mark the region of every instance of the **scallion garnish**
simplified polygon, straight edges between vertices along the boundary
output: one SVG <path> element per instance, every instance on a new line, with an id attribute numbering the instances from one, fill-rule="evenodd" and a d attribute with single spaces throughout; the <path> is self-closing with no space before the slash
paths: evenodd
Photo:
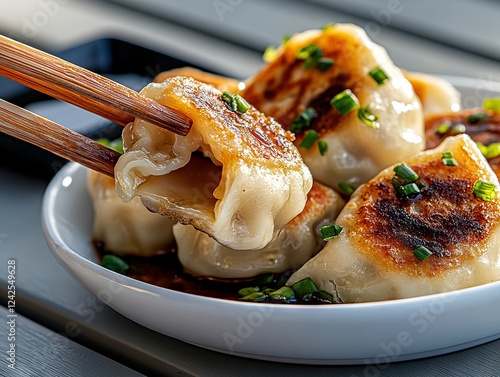
<path id="1" fill-rule="evenodd" d="M 345 194 L 350 195 L 355 191 L 354 187 L 346 183 L 342 182 L 338 184 L 339 189 L 345 193 Z"/>
<path id="2" fill-rule="evenodd" d="M 275 61 L 277 57 L 277 50 L 275 46 L 271 45 L 268 45 L 263 54 L 263 60 L 268 63 Z"/>
<path id="3" fill-rule="evenodd" d="M 445 134 L 450 131 L 451 127 L 451 123 L 450 122 L 446 122 L 441 124 L 435 129 L 435 133 L 439 135 L 441 135 Z"/>
<path id="4" fill-rule="evenodd" d="M 418 258 L 421 261 L 423 261 L 433 254 L 430 250 L 423 246 L 420 246 L 413 251 L 414 256 Z"/>
<path id="5" fill-rule="evenodd" d="M 396 166 L 395 166 L 393 170 L 398 178 L 402 179 L 405 183 L 411 183 L 416 181 L 419 177 L 417 173 L 410 167 L 406 164 L 400 164 Z"/>
<path id="6" fill-rule="evenodd" d="M 455 135 L 462 134 L 466 132 L 466 126 L 464 124 L 460 123 L 455 125 L 454 125 L 452 129 L 452 134 Z"/>
<path id="7" fill-rule="evenodd" d="M 324 241 L 328 241 L 338 236 L 341 232 L 343 228 L 340 226 L 333 224 L 329 225 L 323 226 L 320 229 L 320 231 Z"/>
<path id="8" fill-rule="evenodd" d="M 122 274 L 129 270 L 129 265 L 122 259 L 114 255 L 112 255 L 108 254 L 103 257 L 101 261 L 101 266 L 102 266 L 108 269 L 116 272 Z"/>
<path id="9" fill-rule="evenodd" d="M 328 151 L 328 146 L 327 142 L 323 140 L 319 140 L 317 144 L 318 144 L 318 148 L 321 156 L 325 156 Z"/>
<path id="10" fill-rule="evenodd" d="M 289 34 L 284 34 L 282 37 L 282 44 L 285 44 L 291 39 L 291 35 Z"/>
<path id="11" fill-rule="evenodd" d="M 478 147 L 483 155 L 484 156 L 486 157 L 488 153 L 488 147 L 483 144 L 480 142 L 476 142 L 477 147 Z"/>
<path id="12" fill-rule="evenodd" d="M 496 142 L 498 143 L 494 143 L 490 144 L 486 147 L 487 151 L 485 157 L 488 159 L 494 158 L 500 156 L 500 143 Z"/>
<path id="13" fill-rule="evenodd" d="M 375 129 L 379 128 L 378 120 L 378 116 L 372 113 L 368 106 L 363 108 L 359 108 L 358 113 L 358 118 L 366 125 L 370 127 Z"/>
<path id="14" fill-rule="evenodd" d="M 495 184 L 484 181 L 477 180 L 474 184 L 473 189 L 473 194 L 477 197 L 485 201 L 492 201 L 496 196 L 496 188 Z"/>
<path id="15" fill-rule="evenodd" d="M 341 115 L 345 115 L 352 111 L 357 110 L 360 106 L 359 101 L 355 95 L 350 89 L 347 89 L 336 95 L 331 99 L 330 103 Z"/>
<path id="16" fill-rule="evenodd" d="M 237 298 L 239 299 L 237 300 L 244 301 L 261 302 L 266 300 L 267 299 L 267 295 L 262 292 L 254 292 L 242 297 Z"/>
<path id="17" fill-rule="evenodd" d="M 384 70 L 379 67 L 375 67 L 369 71 L 369 75 L 375 80 L 378 85 L 382 85 L 385 81 L 389 79 L 389 77 Z"/>
<path id="18" fill-rule="evenodd" d="M 276 290 L 273 291 L 268 294 L 270 299 L 274 301 L 283 301 L 287 302 L 294 297 L 294 292 L 291 288 L 287 286 L 284 286 Z"/>
<path id="19" fill-rule="evenodd" d="M 319 293 L 320 298 L 328 302 L 335 303 L 335 300 L 333 295 L 328 292 L 321 290 Z"/>
<path id="20" fill-rule="evenodd" d="M 444 152 L 442 153 L 442 157 L 441 159 L 444 165 L 449 166 L 458 166 L 458 164 L 454 157 L 452 152 Z"/>
<path id="21" fill-rule="evenodd" d="M 479 123 L 481 121 L 489 117 L 488 116 L 486 113 L 475 113 L 477 114 L 472 114 L 466 117 L 466 122 L 473 124 Z"/>
<path id="22" fill-rule="evenodd" d="M 496 111 L 500 110 L 500 98 L 486 98 L 483 102 L 483 108 L 486 110 L 496 110 Z"/>
<path id="23" fill-rule="evenodd" d="M 95 141 L 109 148 L 114 150 L 119 153 L 122 154 L 124 153 L 123 144 L 123 139 L 121 138 L 116 139 L 112 141 L 106 138 L 100 138 Z"/>
<path id="24" fill-rule="evenodd" d="M 268 285 L 272 283 L 275 278 L 275 275 L 272 273 L 268 273 L 266 274 L 262 274 L 258 276 L 254 279 L 252 283 L 256 286 L 262 287 Z"/>
<path id="25" fill-rule="evenodd" d="M 313 294 L 319 291 L 318 290 L 318 289 L 314 282 L 313 282 L 311 278 L 307 277 L 293 284 L 290 288 L 295 292 L 295 296 L 305 301 L 308 301 Z"/>
<path id="26" fill-rule="evenodd" d="M 401 186 L 401 190 L 402 196 L 407 197 L 416 194 L 420 193 L 420 189 L 416 183 L 409 183 Z"/>
<path id="27" fill-rule="evenodd" d="M 299 146 L 305 148 L 305 149 L 309 149 L 313 144 L 319 136 L 319 135 L 316 131 L 312 130 L 309 130 L 305 135 Z"/>
<path id="28" fill-rule="evenodd" d="M 329 58 L 323 57 L 323 53 L 321 48 L 314 44 L 310 44 L 300 49 L 296 54 L 296 58 L 304 61 L 303 65 L 305 69 L 315 68 L 318 70 L 323 72 L 327 70 L 334 64 L 334 60 Z"/>
<path id="29" fill-rule="evenodd" d="M 232 94 L 226 91 L 222 93 L 222 97 L 223 101 L 227 103 L 233 111 L 242 114 L 246 112 L 249 108 L 250 106 L 246 100 L 238 94 Z"/>
<path id="30" fill-rule="evenodd" d="M 324 24 L 321 29 L 323 30 L 321 31 L 326 31 L 330 29 L 335 26 L 335 23 L 326 23 L 328 24 Z"/>
<path id="31" fill-rule="evenodd" d="M 256 286 L 254 287 L 246 287 L 239 290 L 238 293 L 241 296 L 246 296 L 253 293 L 261 291 L 260 290 L 260 288 Z"/>
<path id="32" fill-rule="evenodd" d="M 309 127 L 314 116 L 316 116 L 316 113 L 314 109 L 315 108 L 309 107 L 300 114 L 297 117 L 291 124 L 290 127 L 290 131 L 295 132 L 293 133 L 301 132 L 305 130 Z"/>

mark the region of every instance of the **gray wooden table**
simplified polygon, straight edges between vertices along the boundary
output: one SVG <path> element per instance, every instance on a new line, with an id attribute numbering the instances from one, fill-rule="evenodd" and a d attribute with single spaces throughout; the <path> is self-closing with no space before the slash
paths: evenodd
<path id="1" fill-rule="evenodd" d="M 12 161 L 4 160 L 0 163 L 0 284 L 1 347 L 0 376 L 124 376 L 144 375 L 245 376 L 263 375 L 374 376 L 495 376 L 500 374 L 500 340 L 448 355 L 382 366 L 312 366 L 285 364 L 253 360 L 222 354 L 196 347 L 156 333 L 128 320 L 101 303 L 58 264 L 47 247 L 41 230 L 40 215 L 41 199 L 48 180 L 17 171 Z M 99 37 L 114 35 L 168 53 L 173 51 L 183 59 L 242 78 L 251 74 L 261 63 L 260 52 L 267 44 L 278 43 L 282 34 L 318 26 L 328 22 L 353 22 L 374 28 L 373 38 L 386 47 L 395 61 L 404 68 L 432 73 L 450 74 L 500 80 L 500 66 L 494 49 L 498 40 L 494 38 L 500 30 L 490 19 L 500 10 L 487 0 L 475 2 L 475 12 L 485 12 L 484 22 L 462 23 L 463 28 L 474 30 L 467 40 L 449 42 L 437 29 L 430 35 L 421 32 L 422 22 L 443 22 L 442 12 L 428 12 L 419 26 L 404 20 L 411 16 L 416 2 L 403 2 L 403 11 L 391 15 L 391 22 L 383 23 L 372 16 L 388 9 L 388 1 L 374 1 L 371 9 L 363 0 L 349 1 L 225 1 L 233 9 L 221 15 L 214 8 L 214 2 L 198 0 L 144 0 L 139 3 L 128 0 L 115 1 L 57 2 L 58 7 L 29 39 L 40 45 L 61 49 Z M 26 22 L 45 10 L 37 0 L 0 3 L 0 32 L 21 36 Z M 17 370 L 8 369 L 7 354 L 8 319 L 7 272 L 8 260 L 16 260 L 16 311 L 18 315 L 16 344 Z M 450 11 L 446 22 L 457 23 L 464 16 Z M 480 45 L 474 38 L 485 36 Z M 140 3 L 142 12 L 135 11 Z M 448 0 L 441 4 L 449 6 Z"/>

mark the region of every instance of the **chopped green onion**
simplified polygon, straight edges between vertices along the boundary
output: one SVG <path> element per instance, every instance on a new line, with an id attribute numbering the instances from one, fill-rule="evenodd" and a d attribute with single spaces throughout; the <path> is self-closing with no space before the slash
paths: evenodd
<path id="1" fill-rule="evenodd" d="M 330 58 L 322 57 L 316 61 L 315 68 L 320 71 L 323 72 L 327 71 L 334 63 L 334 60 Z"/>
<path id="2" fill-rule="evenodd" d="M 416 181 L 419 177 L 417 173 L 406 164 L 400 164 L 396 166 L 395 166 L 393 170 L 398 178 L 402 179 L 405 183 L 411 183 Z"/>
<path id="3" fill-rule="evenodd" d="M 319 293 L 320 298 L 323 300 L 333 303 L 335 303 L 335 300 L 333 295 L 328 292 L 324 291 L 326 290 L 321 290 Z"/>
<path id="4" fill-rule="evenodd" d="M 241 296 L 246 296 L 252 293 L 259 292 L 260 290 L 260 288 L 256 286 L 254 287 L 246 287 L 239 290 L 238 293 Z"/>
<path id="5" fill-rule="evenodd" d="M 305 135 L 299 146 L 305 148 L 305 149 L 309 149 L 313 144 L 319 136 L 319 135 L 316 131 L 312 130 L 309 130 Z"/>
<path id="6" fill-rule="evenodd" d="M 483 108 L 486 110 L 500 110 L 500 98 L 486 98 L 483 102 Z"/>
<path id="7" fill-rule="evenodd" d="M 333 224 L 329 225 L 327 225 L 320 228 L 320 231 L 324 241 L 328 241 L 338 236 L 341 232 L 343 228 L 340 226 Z"/>
<path id="8" fill-rule="evenodd" d="M 423 261 L 433 254 L 430 250 L 423 246 L 421 246 L 419 247 L 413 251 L 414 256 L 418 258 L 421 261 Z"/>
<path id="9" fill-rule="evenodd" d="M 321 156 L 325 156 L 328 151 L 328 146 L 327 142 L 323 140 L 319 140 L 317 144 L 318 144 L 319 151 Z"/>
<path id="10" fill-rule="evenodd" d="M 488 147 L 483 144 L 480 142 L 476 142 L 477 147 L 478 147 L 483 155 L 484 156 L 486 157 L 488 152 Z"/>
<path id="11" fill-rule="evenodd" d="M 279 289 L 269 293 L 269 297 L 273 300 L 280 301 L 285 301 L 287 302 L 294 297 L 294 292 L 291 288 L 287 286 L 284 286 L 280 288 Z"/>
<path id="12" fill-rule="evenodd" d="M 114 150 L 119 153 L 123 154 L 124 153 L 123 146 L 123 141 L 121 138 L 111 141 L 109 139 L 105 138 L 100 138 L 95 141 L 109 148 Z"/>
<path id="13" fill-rule="evenodd" d="M 254 284 L 257 286 L 262 287 L 267 285 L 273 282 L 275 275 L 272 273 L 266 273 L 268 274 L 263 274 L 258 276 L 253 280 L 253 284 Z"/>
<path id="14" fill-rule="evenodd" d="M 345 115 L 354 110 L 358 109 L 360 106 L 359 101 L 355 95 L 350 89 L 347 89 L 342 92 L 336 95 L 331 99 L 330 104 L 337 109 L 337 110 L 341 115 Z"/>
<path id="15" fill-rule="evenodd" d="M 455 135 L 462 134 L 466 132 L 466 126 L 463 124 L 460 123 L 453 126 L 452 131 L 453 135 Z"/>
<path id="16" fill-rule="evenodd" d="M 227 103 L 234 112 L 237 112 L 241 114 L 245 113 L 249 108 L 250 106 L 246 100 L 238 94 L 232 94 L 226 91 L 222 93 L 222 97 L 223 101 Z"/>
<path id="17" fill-rule="evenodd" d="M 284 34 L 282 37 L 282 44 L 285 44 L 291 39 L 291 35 L 289 34 Z"/>
<path id="18" fill-rule="evenodd" d="M 237 300 L 244 301 L 261 302 L 266 300 L 267 298 L 267 296 L 262 292 L 255 292 L 239 298 Z"/>
<path id="19" fill-rule="evenodd" d="M 263 60 L 268 63 L 272 62 L 276 60 L 278 55 L 276 47 L 272 45 L 268 45 L 263 54 Z"/>
<path id="20" fill-rule="evenodd" d="M 442 153 L 442 157 L 441 159 L 445 166 L 458 166 L 458 164 L 454 157 L 452 152 L 444 152 Z"/>
<path id="21" fill-rule="evenodd" d="M 496 186 L 492 183 L 487 182 L 478 180 L 474 183 L 473 190 L 473 194 L 477 197 L 485 201 L 492 201 L 496 196 Z"/>
<path id="22" fill-rule="evenodd" d="M 309 44 L 299 50 L 296 54 L 296 59 L 304 61 L 303 66 L 306 69 L 316 68 L 318 70 L 323 72 L 329 69 L 334 63 L 333 59 L 328 58 L 324 57 L 321 48 L 314 44 Z"/>
<path id="23" fill-rule="evenodd" d="M 350 195 L 355 191 L 354 187 L 346 183 L 342 182 L 338 184 L 339 189 L 345 193 L 345 194 Z"/>
<path id="24" fill-rule="evenodd" d="M 450 122 L 446 122 L 444 123 L 443 123 L 436 128 L 435 131 L 436 134 L 441 135 L 445 134 L 450 131 L 451 127 L 451 123 Z"/>
<path id="25" fill-rule="evenodd" d="M 365 108 L 360 108 L 358 111 L 358 118 L 366 125 L 370 127 L 375 129 L 379 128 L 378 119 L 379 119 L 378 115 L 373 114 L 369 108 L 370 107 L 363 107 Z"/>
<path id="26" fill-rule="evenodd" d="M 296 58 L 300 60 L 306 60 L 311 59 L 316 60 L 322 57 L 322 50 L 315 44 L 310 44 L 300 49 L 296 54 Z"/>
<path id="27" fill-rule="evenodd" d="M 468 123 L 475 124 L 489 117 L 488 116 L 486 113 L 475 113 L 477 114 L 472 114 L 466 117 L 466 120 Z"/>
<path id="28" fill-rule="evenodd" d="M 417 184 L 415 183 L 407 183 L 409 184 L 402 185 L 401 188 L 401 194 L 405 197 L 420 193 L 420 190 Z"/>
<path id="29" fill-rule="evenodd" d="M 487 148 L 487 152 L 485 156 L 488 159 L 494 158 L 500 156 L 500 143 L 492 143 L 485 148 Z"/>
<path id="30" fill-rule="evenodd" d="M 114 255 L 110 255 L 108 254 L 103 257 L 101 261 L 101 266 L 118 273 L 123 274 L 129 269 L 129 265 L 122 259 Z"/>
<path id="31" fill-rule="evenodd" d="M 308 300 L 312 295 L 314 293 L 318 292 L 318 289 L 314 282 L 310 279 L 312 278 L 307 277 L 293 284 L 291 287 L 295 293 L 296 297 L 297 297 L 303 300 Z"/>
<path id="32" fill-rule="evenodd" d="M 385 71 L 379 67 L 375 67 L 369 71 L 369 75 L 376 81 L 378 85 L 382 85 L 385 81 L 389 79 L 389 78 Z"/>
<path id="33" fill-rule="evenodd" d="M 314 109 L 315 108 L 309 107 L 300 114 L 297 117 L 291 124 L 290 127 L 290 131 L 295 132 L 293 133 L 301 132 L 308 128 L 309 127 L 314 116 L 316 116 L 316 113 Z"/>
<path id="34" fill-rule="evenodd" d="M 335 23 L 327 23 L 323 25 L 321 29 L 322 31 L 326 31 L 330 29 L 335 26 Z"/>

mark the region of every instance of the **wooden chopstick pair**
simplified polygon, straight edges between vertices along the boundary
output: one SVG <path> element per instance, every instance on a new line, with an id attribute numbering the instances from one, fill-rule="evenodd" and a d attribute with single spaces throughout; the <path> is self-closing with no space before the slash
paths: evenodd
<path id="1" fill-rule="evenodd" d="M 94 113 L 121 125 L 126 125 L 137 117 L 181 135 L 188 135 L 192 121 L 187 116 L 146 97 L 122 85 L 95 73 L 51 55 L 0 35 L 0 75 L 11 79 L 31 88 Z M 119 154 L 82 135 L 3 100 L 0 100 L 0 131 L 33 144 L 68 159 L 105 174 L 113 176 L 113 169 Z"/>

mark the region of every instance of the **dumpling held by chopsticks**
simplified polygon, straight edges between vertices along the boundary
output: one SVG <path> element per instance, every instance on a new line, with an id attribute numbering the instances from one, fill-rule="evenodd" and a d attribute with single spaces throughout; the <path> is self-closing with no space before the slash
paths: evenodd
<path id="1" fill-rule="evenodd" d="M 292 141 L 294 135 L 285 131 L 272 118 L 268 118 L 244 101 L 241 97 L 222 92 L 210 86 L 186 77 L 174 77 L 163 82 L 148 85 L 141 93 L 190 116 L 193 120 L 193 125 L 187 137 L 180 136 L 141 120 L 136 120 L 125 128 L 123 135 L 125 152 L 117 163 L 115 171 L 118 194 L 127 202 L 138 194 L 148 209 L 174 219 L 203 231 L 225 246 L 239 250 L 261 249 L 275 238 L 275 234 L 304 209 L 313 178 Z"/>

